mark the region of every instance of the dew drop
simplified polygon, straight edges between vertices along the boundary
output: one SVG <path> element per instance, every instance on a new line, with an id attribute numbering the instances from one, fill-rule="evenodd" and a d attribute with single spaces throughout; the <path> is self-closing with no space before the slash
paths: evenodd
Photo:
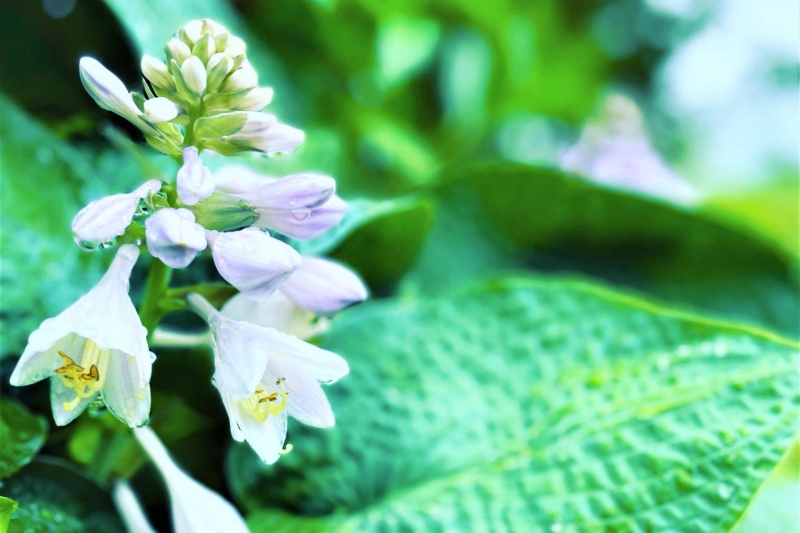
<path id="1" fill-rule="evenodd" d="M 304 221 L 308 219 L 310 216 L 311 212 L 307 210 L 301 210 L 303 211 L 297 210 L 299 211 L 292 211 L 292 217 L 296 220 L 300 221 Z"/>
<path id="2" fill-rule="evenodd" d="M 109 248 L 115 246 L 117 242 L 117 238 L 113 238 L 109 240 L 99 244 L 99 248 L 104 249 Z"/>
<path id="3" fill-rule="evenodd" d="M 90 252 L 94 251 L 98 248 L 99 244 L 97 242 L 75 238 L 75 243 L 81 250 Z"/>

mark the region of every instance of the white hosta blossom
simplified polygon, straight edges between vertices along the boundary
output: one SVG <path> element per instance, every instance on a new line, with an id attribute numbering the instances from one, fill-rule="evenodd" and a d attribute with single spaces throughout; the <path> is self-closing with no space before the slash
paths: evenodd
<path id="1" fill-rule="evenodd" d="M 207 236 L 211 249 L 214 262 L 220 275 L 242 293 L 253 299 L 260 299 L 268 296 L 290 276 L 301 263 L 301 257 L 292 247 L 255 228 L 250 228 L 239 231 L 223 233 L 208 232 Z"/>
<path id="2" fill-rule="evenodd" d="M 123 234 L 131 223 L 141 200 L 159 191 L 162 185 L 160 180 L 149 180 L 131 193 L 113 195 L 91 202 L 80 211 L 74 218 L 72 224 L 72 231 L 76 242 L 101 243 L 109 241 Z"/>
<path id="3" fill-rule="evenodd" d="M 303 340 L 308 339 L 326 332 L 329 328 L 330 322 L 327 318 L 318 316 L 312 312 L 302 309 L 295 303 L 282 291 L 278 290 L 268 297 L 260 300 L 254 300 L 242 294 L 237 294 L 227 301 L 221 309 L 221 313 L 228 318 L 252 323 L 259 326 L 272 328 Z"/>
<path id="4" fill-rule="evenodd" d="M 213 334 L 217 363 L 214 382 L 220 393 L 231 423 L 232 437 L 239 441 L 246 440 L 265 463 L 274 463 L 286 450 L 283 446 L 285 440 L 287 416 L 292 416 L 303 423 L 318 427 L 332 427 L 335 422 L 333 413 L 320 383 L 333 383 L 350 372 L 346 361 L 334 353 L 318 348 L 295 337 L 270 328 L 232 320 L 222 315 L 198 294 L 191 294 L 188 298 L 191 307 L 209 322 Z M 264 371 L 256 376 L 244 396 L 240 387 L 230 387 L 230 383 L 241 384 L 242 365 L 254 370 L 264 364 Z M 230 335 L 225 330 L 238 330 L 239 339 L 222 347 L 217 340 L 223 335 Z M 223 360 L 240 362 L 237 366 L 218 364 Z M 237 374 L 231 380 L 229 373 Z"/>
<path id="5" fill-rule="evenodd" d="M 60 426 L 68 424 L 89 406 L 99 395 L 112 414 L 133 428 L 147 423 L 150 407 L 150 393 L 149 384 L 154 356 L 148 349 L 145 330 L 128 295 L 129 277 L 139 254 L 138 247 L 129 244 L 121 246 L 107 272 L 94 288 L 57 316 L 44 321 L 39 328 L 30 335 L 28 343 L 10 379 L 11 385 L 24 386 L 51 377 L 51 402 L 55 423 Z"/>
<path id="6" fill-rule="evenodd" d="M 164 208 L 157 211 L 145 221 L 145 232 L 148 249 L 152 255 L 171 268 L 183 268 L 189 265 L 199 252 L 205 249 L 207 245 L 204 228 L 195 222 L 195 215 L 187 209 Z"/>
<path id="7" fill-rule="evenodd" d="M 153 124 L 157 124 L 170 121 L 176 118 L 179 112 L 179 106 L 168 99 L 161 97 L 148 99 L 144 103 L 144 117 Z"/>
<path id="8" fill-rule="evenodd" d="M 128 483 L 124 481 L 117 481 L 114 487 L 112 495 L 116 507 L 129 533 L 156 533 L 148 521 L 143 509 L 136 496 Z"/>
<path id="9" fill-rule="evenodd" d="M 303 257 L 303 262 L 294 275 L 281 285 L 281 291 L 296 304 L 301 308 L 322 315 L 328 315 L 336 312 L 346 307 L 365 300 L 368 296 L 366 287 L 357 275 L 350 269 L 333 261 L 316 257 Z"/>
<path id="10" fill-rule="evenodd" d="M 214 192 L 215 188 L 214 180 L 209 169 L 203 164 L 199 157 L 198 149 L 193 146 L 183 148 L 183 164 L 177 174 L 177 178 L 176 182 L 178 195 L 182 203 L 189 205 L 195 205 L 199 202 L 207 198 Z"/>
<path id="11" fill-rule="evenodd" d="M 79 63 L 80 77 L 85 89 L 101 108 L 111 111 L 127 119 L 146 133 L 157 134 L 157 130 L 144 119 L 144 113 L 138 108 L 131 95 L 120 79 L 95 59 L 88 57 L 82 57 Z"/>
<path id="12" fill-rule="evenodd" d="M 199 483 L 183 471 L 173 460 L 155 433 L 148 427 L 135 429 L 134 435 L 156 466 L 165 481 L 170 497 L 174 533 L 249 533 L 249 529 L 237 509 L 217 493 Z M 138 529 L 134 533 L 140 533 Z"/>

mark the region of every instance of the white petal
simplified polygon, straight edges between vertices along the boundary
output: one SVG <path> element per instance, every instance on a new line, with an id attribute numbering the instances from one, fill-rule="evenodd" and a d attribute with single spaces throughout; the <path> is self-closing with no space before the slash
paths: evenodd
<path id="1" fill-rule="evenodd" d="M 124 481 L 117 481 L 113 490 L 113 498 L 118 511 L 122 518 L 129 533 L 156 533 L 148 521 L 143 509 L 134 493 L 128 483 Z"/>
<path id="2" fill-rule="evenodd" d="M 98 393 L 92 395 L 83 399 L 73 408 L 66 409 L 65 404 L 73 401 L 76 397 L 75 389 L 65 386 L 58 375 L 51 376 L 51 388 L 50 392 L 53 415 L 56 425 L 61 426 L 67 425 L 81 414 L 97 397 Z"/>
<path id="3" fill-rule="evenodd" d="M 79 68 L 82 83 L 87 91 L 100 107 L 118 114 L 134 122 L 142 114 L 122 81 L 95 59 L 88 57 L 83 57 L 80 61 Z"/>
<path id="4" fill-rule="evenodd" d="M 199 158 L 198 151 L 196 147 L 191 146 L 184 148 L 183 153 L 184 163 L 177 173 L 177 189 L 180 200 L 187 205 L 194 205 L 210 196 L 214 191 L 215 187 L 214 180 L 209 169 L 205 166 Z"/>
<path id="5" fill-rule="evenodd" d="M 292 360 L 279 356 L 274 356 L 271 360 L 265 375 L 264 381 L 274 383 L 281 378 L 285 378 L 284 385 L 288 393 L 287 408 L 287 413 L 305 424 L 317 427 L 332 427 L 335 422 L 334 415 L 323 389 L 315 378 L 305 372 L 303 368 L 292 364 Z"/>
<path id="6" fill-rule="evenodd" d="M 204 64 L 199 57 L 191 56 L 183 62 L 180 70 L 188 88 L 200 97 L 206 91 L 207 75 Z"/>
<path id="7" fill-rule="evenodd" d="M 347 204 L 334 194 L 329 200 L 319 207 L 310 210 L 290 211 L 271 211 L 261 210 L 255 225 L 259 227 L 265 227 L 294 239 L 305 240 L 317 238 L 341 222 L 347 210 Z"/>
<path id="8" fill-rule="evenodd" d="M 305 372 L 318 381 L 325 383 L 331 383 L 341 378 L 350 371 L 346 361 L 335 353 L 322 349 L 289 335 L 267 328 L 263 328 L 267 333 L 267 341 L 271 352 L 279 355 L 282 361 L 289 361 L 293 368 L 297 368 L 298 372 Z"/>
<path id="9" fill-rule="evenodd" d="M 189 265 L 198 253 L 206 248 L 205 230 L 198 224 L 194 222 L 194 214 L 187 209 L 164 208 L 157 211 L 145 221 L 147 246 L 152 255 L 156 257 L 172 268 L 183 268 Z"/>
<path id="10" fill-rule="evenodd" d="M 280 457 L 284 445 L 287 429 L 287 412 L 283 411 L 278 416 L 270 416 L 265 422 L 260 423 L 237 406 L 236 419 L 246 440 L 264 462 L 270 464 L 275 463 Z"/>
<path id="11" fill-rule="evenodd" d="M 257 191 L 266 185 L 275 181 L 276 179 L 258 173 L 246 166 L 237 164 L 232 164 L 224 166 L 213 174 L 216 190 L 231 194 L 242 194 Z"/>
<path id="12" fill-rule="evenodd" d="M 336 184 L 332 177 L 315 173 L 304 173 L 290 175 L 267 183 L 258 190 L 240 196 L 252 202 L 259 211 L 284 211 L 297 213 L 300 218 L 307 218 L 308 212 L 325 204 L 335 194 Z"/>
<path id="13" fill-rule="evenodd" d="M 144 104 L 144 114 L 146 119 L 153 123 L 160 123 L 167 122 L 175 118 L 178 113 L 178 109 L 175 104 L 166 98 L 160 97 L 146 100 Z"/>
<path id="14" fill-rule="evenodd" d="M 261 300 L 254 300 L 238 293 L 224 305 L 221 311 L 223 315 L 231 319 L 249 322 L 264 327 L 272 328 L 277 330 L 302 339 L 307 339 L 325 332 L 329 327 L 329 321 L 324 318 L 319 318 L 313 313 L 301 309 L 280 290 Z"/>
<path id="15" fill-rule="evenodd" d="M 231 320 L 217 314 L 210 322 L 212 330 L 216 365 L 214 379 L 218 388 L 226 394 L 238 400 L 250 396 L 256 389 L 266 368 L 270 353 L 267 336 L 264 329 L 251 324 Z"/>
<path id="16" fill-rule="evenodd" d="M 150 393 L 149 380 L 145 381 L 140 379 L 139 366 L 135 356 L 116 351 L 111 351 L 106 379 L 102 389 L 102 399 L 111 412 L 119 419 L 124 421 L 131 427 L 140 427 L 148 422 L 150 410 Z M 154 357 L 148 356 L 145 365 L 149 367 Z"/>
<path id="17" fill-rule="evenodd" d="M 270 103 L 273 97 L 274 90 L 270 88 L 258 88 L 258 87 L 251 90 L 246 97 L 238 102 L 234 108 L 238 110 L 253 111 L 260 111 Z"/>
<path id="18" fill-rule="evenodd" d="M 152 430 L 147 427 L 134 429 L 134 434 L 159 469 L 167 484 L 172 506 L 173 526 L 175 533 L 250 533 L 238 510 L 218 494 L 197 482 L 180 469 L 172 460 L 166 449 Z"/>

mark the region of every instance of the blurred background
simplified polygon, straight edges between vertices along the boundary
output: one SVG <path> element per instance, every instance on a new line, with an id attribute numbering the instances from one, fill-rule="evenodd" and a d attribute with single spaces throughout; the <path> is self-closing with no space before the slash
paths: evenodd
<path id="1" fill-rule="evenodd" d="M 689 310 L 760 327 L 800 339 L 797 263 L 800 252 L 798 57 L 800 6 L 793 0 L 537 0 L 533 1 L 411 0 L 255 0 L 176 2 L 137 0 L 4 0 L 0 1 L 2 138 L 2 351 L 5 380 L 30 331 L 82 293 L 98 277 L 109 254 L 80 255 L 70 240 L 69 221 L 83 204 L 102 195 L 129 190 L 145 178 L 174 176 L 174 162 L 145 148 L 138 132 L 122 119 L 98 108 L 82 88 L 77 69 L 80 56 L 95 56 L 134 90 L 141 90 L 140 54 L 162 55 L 163 45 L 179 26 L 192 18 L 213 17 L 243 38 L 262 85 L 274 87 L 276 96 L 269 109 L 282 121 L 305 130 L 307 143 L 289 157 L 270 159 L 243 157 L 241 163 L 271 176 L 312 169 L 335 176 L 341 197 L 358 200 L 354 223 L 321 248 L 360 271 L 377 299 L 439 295 L 468 279 L 511 270 L 566 274 L 599 280 Z M 194 426 L 175 429 L 174 442 L 191 435 L 211 459 L 184 454 L 186 465 L 210 464 L 197 477 L 223 493 L 221 436 L 228 428 L 202 365 L 189 371 L 202 385 L 177 382 L 178 360 L 159 354 L 163 367 L 154 374 L 154 388 L 174 410 L 192 409 Z M 87 465 L 91 457 L 76 455 L 75 432 L 90 440 L 104 431 L 95 418 L 74 429 L 55 431 L 47 449 Z M 768 505 L 789 508 L 799 497 L 796 452 Z M 48 411 L 43 385 L 10 393 L 41 413 Z M 213 266 L 176 276 L 180 284 L 214 279 Z M 155 495 L 147 500 L 151 513 L 166 519 Z M 768 528 L 755 517 L 748 531 L 790 531 Z"/>

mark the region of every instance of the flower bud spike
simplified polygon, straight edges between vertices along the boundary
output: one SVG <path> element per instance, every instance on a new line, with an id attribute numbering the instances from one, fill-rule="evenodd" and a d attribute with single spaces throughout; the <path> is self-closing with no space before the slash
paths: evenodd
<path id="1" fill-rule="evenodd" d="M 172 268 L 183 268 L 189 265 L 199 252 L 207 247 L 204 230 L 200 225 L 195 223 L 195 215 L 187 209 L 164 208 L 157 211 L 145 221 L 145 232 L 147 244 L 150 253 Z"/>
<path id="2" fill-rule="evenodd" d="M 151 99 L 145 101 L 144 106 L 144 115 L 147 120 L 154 124 L 157 124 L 173 120 L 178 114 L 178 109 L 175 103 L 166 98 L 160 97 Z"/>
<path id="3" fill-rule="evenodd" d="M 215 187 L 213 178 L 210 171 L 201 161 L 196 147 L 190 146 L 183 149 L 183 157 L 184 163 L 177 173 L 177 179 L 176 181 L 178 196 L 183 204 L 190 205 L 194 205 L 207 198 L 213 194 Z"/>
<path id="4" fill-rule="evenodd" d="M 261 231 L 253 228 L 234 232 L 223 233 L 209 237 L 214 261 L 221 276 L 244 294 L 254 299 L 265 298 L 284 282 L 301 263 L 301 257 L 293 248 Z"/>
<path id="5" fill-rule="evenodd" d="M 296 304 L 301 308 L 322 315 L 329 315 L 355 303 L 361 302 L 367 298 L 367 290 L 364 284 L 354 272 L 344 266 L 329 260 L 313 257 L 304 257 L 302 264 L 293 277 L 289 279 L 281 286 L 281 290 Z"/>
<path id="6" fill-rule="evenodd" d="M 207 84 L 207 74 L 203 63 L 200 58 L 193 56 L 183 62 L 180 70 L 187 87 L 197 96 L 202 96 L 205 92 Z"/>

